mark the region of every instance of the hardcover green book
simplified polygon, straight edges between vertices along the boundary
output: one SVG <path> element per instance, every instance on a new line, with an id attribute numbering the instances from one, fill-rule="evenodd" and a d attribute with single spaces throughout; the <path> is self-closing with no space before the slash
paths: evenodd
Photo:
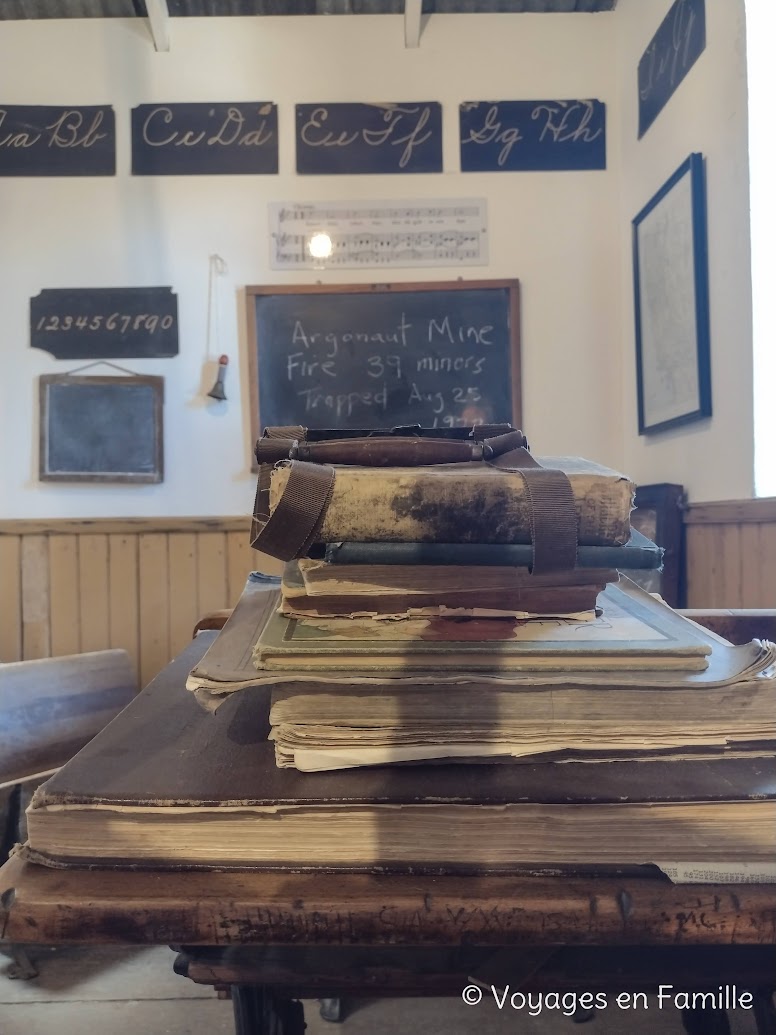
<path id="1" fill-rule="evenodd" d="M 584 669 L 607 670 L 628 667 L 689 671 L 706 669 L 711 648 L 701 630 L 625 578 L 621 583 L 608 585 L 597 598 L 601 614 L 592 621 L 553 619 L 524 620 L 509 618 L 427 618 L 388 623 L 346 618 L 290 618 L 278 612 L 272 614 L 259 636 L 253 655 L 258 670 L 272 672 L 430 670 L 507 671 Z"/>

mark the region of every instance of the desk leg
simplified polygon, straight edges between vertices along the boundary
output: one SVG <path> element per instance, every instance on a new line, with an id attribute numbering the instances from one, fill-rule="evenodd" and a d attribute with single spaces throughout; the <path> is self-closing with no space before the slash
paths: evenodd
<path id="1" fill-rule="evenodd" d="M 303 1005 L 300 1001 L 280 997 L 264 986 L 233 984 L 231 989 L 235 1026 L 235 1035 L 304 1035 L 305 1027 Z"/>
<path id="2" fill-rule="evenodd" d="M 709 1010 L 688 1008 L 682 1010 L 682 1023 L 687 1035 L 731 1035 L 731 1030 L 729 1020 L 725 1010 Z"/>
<path id="3" fill-rule="evenodd" d="M 776 1010 L 773 999 L 773 989 L 758 989 L 754 993 L 753 1009 L 758 1035 L 776 1035 Z"/>

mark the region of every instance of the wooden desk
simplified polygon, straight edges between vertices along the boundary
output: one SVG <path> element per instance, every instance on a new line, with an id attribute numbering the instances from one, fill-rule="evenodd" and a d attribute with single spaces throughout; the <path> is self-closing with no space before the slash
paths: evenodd
<path id="1" fill-rule="evenodd" d="M 776 885 L 674 885 L 661 876 L 431 876 L 236 872 L 171 872 L 60 870 L 40 867 L 12 858 L 0 870 L 0 937 L 19 943 L 172 944 L 180 949 L 176 969 L 197 982 L 232 988 L 237 1035 L 301 1035 L 303 1021 L 295 997 L 330 997 L 342 995 L 459 995 L 472 979 L 525 991 L 635 991 L 670 984 L 677 990 L 717 990 L 719 985 L 751 990 L 760 1035 L 776 1035 L 776 1016 L 770 996 L 776 983 Z M 724 1011 L 687 1012 L 686 1031 L 706 1035 L 728 1032 Z"/>

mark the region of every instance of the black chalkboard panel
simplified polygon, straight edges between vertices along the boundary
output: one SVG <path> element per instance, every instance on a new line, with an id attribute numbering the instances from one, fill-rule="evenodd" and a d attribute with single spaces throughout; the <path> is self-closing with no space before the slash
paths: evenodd
<path id="1" fill-rule="evenodd" d="M 9 105 L 0 108 L 0 176 L 115 176 L 115 118 L 112 106 L 83 106 L 77 107 Z"/>
<path id="2" fill-rule="evenodd" d="M 278 173 L 278 122 L 276 105 L 270 102 L 249 103 L 206 103 L 144 104 L 131 110 L 132 152 L 132 175 L 257 174 Z"/>
<path id="3" fill-rule="evenodd" d="M 471 424 L 509 421 L 521 426 L 518 284 L 517 280 L 366 285 L 247 287 L 253 438 L 265 426 L 298 424 L 318 428 L 356 429 L 412 424 L 434 427 L 458 427 Z"/>
<path id="4" fill-rule="evenodd" d="M 705 48 L 706 42 L 705 13 L 705 0 L 675 0 L 638 63 L 639 120 L 639 139 L 643 136 Z"/>
<path id="5" fill-rule="evenodd" d="M 148 376 L 104 376 L 42 375 L 40 379 L 40 477 L 41 481 L 157 483 L 163 480 L 163 430 L 162 426 L 163 378 Z"/>
<path id="6" fill-rule="evenodd" d="M 461 167 L 462 172 L 503 171 L 537 171 L 602 169 L 606 168 L 606 108 L 603 102 L 596 100 L 466 102 L 460 105 L 460 135 Z"/>
<path id="7" fill-rule="evenodd" d="M 31 347 L 41 349 L 60 359 L 103 358 L 167 358 L 178 354 L 178 326 L 177 297 L 169 286 L 140 288 L 88 288 L 44 289 L 30 300 L 30 321 Z"/>
<path id="8" fill-rule="evenodd" d="M 301 104 L 296 105 L 296 150 L 297 172 L 301 174 L 343 174 L 422 173 L 442 171 L 442 129 L 441 106 L 438 102 L 414 102 L 410 103 L 363 104 L 359 103 Z"/>

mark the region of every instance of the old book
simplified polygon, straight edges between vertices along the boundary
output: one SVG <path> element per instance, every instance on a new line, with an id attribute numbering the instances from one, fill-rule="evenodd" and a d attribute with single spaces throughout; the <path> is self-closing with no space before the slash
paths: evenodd
<path id="1" fill-rule="evenodd" d="M 584 578 L 584 572 L 563 572 L 532 577 L 529 567 L 532 563 L 531 543 L 333 542 L 313 545 L 308 558 L 302 559 L 304 577 L 322 581 L 326 576 L 357 578 L 359 572 L 367 568 L 391 566 L 409 573 L 417 569 L 427 573 L 433 568 L 493 568 L 492 578 L 505 578 L 510 572 L 512 578 L 522 580 L 536 578 L 551 580 L 544 584 L 569 584 L 572 577 Z M 577 551 L 577 568 L 602 572 L 654 569 L 661 567 L 664 551 L 632 526 L 629 539 L 621 546 L 601 546 L 579 545 Z M 612 576 L 602 581 L 617 581 Z M 335 568 L 344 568 L 338 576 Z M 436 576 L 442 578 L 443 570 Z"/>
<path id="2" fill-rule="evenodd" d="M 317 536 L 321 542 L 354 541 L 473 543 L 530 543 L 530 506 L 521 474 L 479 463 L 458 463 L 416 468 L 337 466 L 332 494 Z M 634 484 L 618 472 L 578 457 L 536 457 L 543 466 L 560 468 L 568 475 L 576 501 L 579 543 L 595 545 L 623 545 L 629 537 Z M 291 466 L 281 462 L 271 471 L 270 510 L 274 510 L 288 482 Z"/>
<path id="3" fill-rule="evenodd" d="M 622 584 L 608 585 L 598 597 L 601 614 L 592 621 L 575 622 L 558 619 L 527 621 L 504 618 L 440 618 L 414 619 L 393 623 L 377 623 L 368 619 L 313 618 L 294 619 L 275 612 L 261 631 L 253 654 L 257 669 L 271 673 L 359 671 L 444 671 L 453 670 L 505 672 L 556 669 L 606 670 L 621 668 L 653 668 L 682 671 L 701 670 L 707 668 L 708 641 L 698 628 L 624 578 Z"/>
<path id="4" fill-rule="evenodd" d="M 609 582 L 618 582 L 619 572 L 614 568 L 580 568 L 555 574 L 532 575 L 528 567 L 431 564 L 335 564 L 310 558 L 302 558 L 295 562 L 304 589 L 294 580 L 296 594 L 309 596 L 406 595 L 448 594 L 466 590 L 487 593 L 509 593 L 514 591 L 597 586 L 601 589 Z"/>
<path id="5" fill-rule="evenodd" d="M 417 687 L 440 683 L 440 671 L 385 669 L 378 672 L 361 670 L 259 671 L 253 665 L 252 652 L 265 627 L 273 618 L 278 606 L 278 578 L 252 573 L 232 615 L 204 656 L 191 670 L 186 686 L 196 694 L 203 707 L 213 710 L 230 694 L 254 685 L 302 680 L 314 685 L 329 686 L 357 684 L 375 686 L 408 684 Z M 675 619 L 694 629 L 706 646 L 708 667 L 703 670 L 688 672 L 631 666 L 608 669 L 585 668 L 576 665 L 571 656 L 559 668 L 498 670 L 473 672 L 462 668 L 446 670 L 444 684 L 490 684 L 511 686 L 561 686 L 699 688 L 730 686 L 755 675 L 776 662 L 776 646 L 766 641 L 754 640 L 747 644 L 734 646 L 721 641 L 709 632 L 671 612 Z M 646 595 L 655 606 L 659 603 Z"/>
<path id="6" fill-rule="evenodd" d="M 480 588 L 474 574 L 467 580 L 468 569 L 463 569 L 456 588 L 444 590 L 429 587 L 408 592 L 367 592 L 363 583 L 356 594 L 339 588 L 331 582 L 327 583 L 331 591 L 327 594 L 309 594 L 297 562 L 288 562 L 284 569 L 280 610 L 286 616 L 299 618 L 336 617 L 394 619 L 459 616 L 533 618 L 538 616 L 563 617 L 585 620 L 594 618 L 598 593 L 604 588 L 605 582 L 551 587 L 515 586 L 493 590 Z"/>
<path id="7" fill-rule="evenodd" d="M 772 753 L 776 747 L 776 677 L 771 671 L 723 688 L 683 688 L 497 687 L 489 684 L 447 685 L 413 688 L 406 685 L 374 687 L 319 686 L 303 683 L 285 683 L 273 689 L 270 719 L 278 764 L 308 771 L 402 762 L 453 759 L 480 761 L 495 758 L 518 760 L 571 758 L 594 761 L 613 755 L 619 758 L 745 751 Z"/>
<path id="8" fill-rule="evenodd" d="M 174 867 L 274 867 L 344 869 L 512 870 L 524 864 L 533 867 L 640 864 L 661 859 L 753 863 L 772 861 L 776 847 L 776 761 L 772 758 L 583 764 L 402 767 L 353 773 L 309 774 L 277 769 L 267 734 L 268 689 L 255 688 L 230 698 L 214 717 L 201 710 L 183 687 L 186 672 L 197 663 L 214 634 L 203 634 L 114 721 L 37 792 L 30 807 L 28 857 L 55 865 Z"/>

